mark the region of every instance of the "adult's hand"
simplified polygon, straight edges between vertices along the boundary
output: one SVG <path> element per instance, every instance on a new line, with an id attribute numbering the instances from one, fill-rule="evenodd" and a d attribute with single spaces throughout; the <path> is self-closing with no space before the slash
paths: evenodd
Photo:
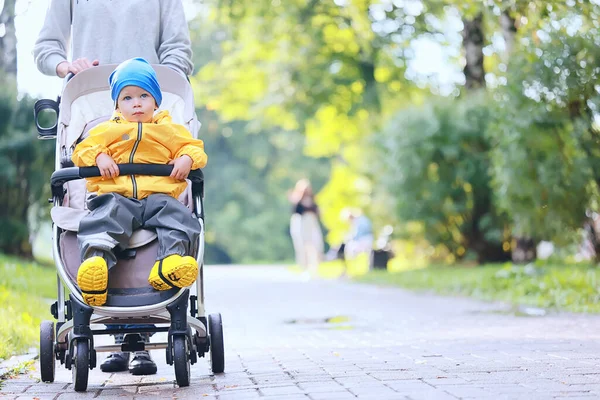
<path id="1" fill-rule="evenodd" d="M 71 63 L 67 61 L 64 61 L 57 65 L 56 70 L 57 74 L 60 78 L 64 78 L 70 72 L 76 74 L 86 69 L 99 65 L 99 60 L 90 61 L 86 58 L 79 58 Z"/>

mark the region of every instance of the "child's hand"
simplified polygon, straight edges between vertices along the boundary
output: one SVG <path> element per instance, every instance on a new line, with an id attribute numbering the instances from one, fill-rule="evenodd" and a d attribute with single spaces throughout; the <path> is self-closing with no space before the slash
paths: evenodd
<path id="1" fill-rule="evenodd" d="M 170 176 L 171 177 L 178 180 L 185 180 L 188 176 L 190 172 L 193 162 L 190 156 L 186 155 L 182 156 L 169 162 L 168 165 L 175 165 Z"/>
<path id="2" fill-rule="evenodd" d="M 103 178 L 113 178 L 119 176 L 119 169 L 112 157 L 104 153 L 100 153 L 96 158 L 96 163 L 98 167 Z"/>

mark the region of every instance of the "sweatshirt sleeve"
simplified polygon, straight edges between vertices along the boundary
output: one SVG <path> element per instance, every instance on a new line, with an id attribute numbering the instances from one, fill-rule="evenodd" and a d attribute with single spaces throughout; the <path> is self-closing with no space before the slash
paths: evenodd
<path id="1" fill-rule="evenodd" d="M 34 46 L 33 53 L 37 67 L 44 75 L 56 76 L 56 66 L 62 62 L 67 60 L 67 52 L 71 30 L 71 0 L 51 0 L 46 15 L 45 20 Z"/>
<path id="2" fill-rule="evenodd" d="M 191 44 L 188 24 L 184 14 L 182 0 L 164 0 L 160 2 L 161 11 L 160 32 L 160 38 L 159 47 L 157 52 L 160 64 L 166 65 L 176 70 L 186 76 L 192 75 L 193 69 L 193 64 L 191 60 L 192 54 Z"/>
<path id="3" fill-rule="evenodd" d="M 108 126 L 104 124 L 101 124 L 91 130 L 90 131 L 90 135 L 76 146 L 72 155 L 72 161 L 76 167 L 96 166 L 96 158 L 101 152 L 112 156 L 106 142 L 107 137 L 106 133 Z"/>
<path id="4" fill-rule="evenodd" d="M 173 124 L 174 133 L 171 139 L 167 145 L 173 156 L 173 160 L 187 154 L 192 159 L 193 163 L 191 169 L 196 169 L 205 167 L 207 163 L 208 158 L 204 150 L 204 144 L 202 140 L 194 139 L 186 128 L 181 125 Z"/>

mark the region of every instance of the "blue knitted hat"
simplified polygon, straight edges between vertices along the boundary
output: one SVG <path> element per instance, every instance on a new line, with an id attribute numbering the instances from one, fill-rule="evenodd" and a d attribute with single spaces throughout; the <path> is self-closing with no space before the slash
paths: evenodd
<path id="1" fill-rule="evenodd" d="M 111 89 L 111 96 L 116 105 L 118 97 L 122 89 L 127 86 L 137 86 L 145 90 L 153 96 L 156 102 L 157 106 L 160 106 L 162 99 L 162 95 L 155 71 L 149 63 L 144 58 L 132 58 L 118 65 L 109 77 L 109 82 Z"/>

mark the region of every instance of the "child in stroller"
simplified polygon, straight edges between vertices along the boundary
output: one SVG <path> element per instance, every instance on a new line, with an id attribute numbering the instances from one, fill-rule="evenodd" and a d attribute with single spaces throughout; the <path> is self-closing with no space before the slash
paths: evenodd
<path id="1" fill-rule="evenodd" d="M 111 95 L 116 111 L 112 119 L 93 128 L 88 137 L 77 145 L 72 156 L 74 164 L 79 167 L 98 165 L 102 178 L 88 178 L 88 190 L 98 194 L 88 201 L 88 208 L 91 212 L 82 219 L 79 226 L 78 241 L 83 261 L 78 271 L 77 281 L 85 302 L 90 305 L 100 306 L 106 303 L 108 283 L 108 271 L 117 261 L 112 249 L 118 245 L 124 246 L 128 243 L 134 230 L 142 227 L 154 229 L 158 235 L 159 251 L 148 280 L 156 290 L 165 290 L 175 287 L 186 287 L 193 283 L 197 275 L 197 264 L 195 259 L 187 255 L 192 244 L 198 240 L 201 227 L 188 208 L 177 200 L 187 185 L 185 181 L 191 169 L 203 168 L 207 161 L 202 140 L 194 139 L 184 126 L 172 123 L 167 109 L 154 115 L 161 103 L 162 96 L 156 75 L 151 66 L 143 58 L 134 58 L 121 63 L 110 76 Z M 118 162 L 128 161 L 142 163 L 170 164 L 174 167 L 170 177 L 149 177 L 119 176 Z"/>
<path id="2" fill-rule="evenodd" d="M 172 198 L 183 188 L 176 178 L 183 179 L 188 169 L 166 164 L 168 159 L 159 158 L 165 155 L 152 147 L 152 130 L 162 123 L 125 122 L 125 106 L 120 107 L 115 114 L 115 102 L 105 92 L 118 86 L 107 87 L 109 73 L 115 82 L 128 82 L 119 78 L 114 66 L 106 65 L 81 72 L 67 82 L 58 101 L 40 100 L 35 105 L 35 117 L 40 138 L 57 138 L 56 167 L 51 183 L 54 206 L 51 211 L 53 222 L 53 254 L 58 274 L 58 299 L 50 309 L 57 322 L 43 321 L 40 328 L 40 371 L 43 382 L 54 382 L 55 359 L 72 371 L 75 391 L 86 391 L 89 370 L 96 367 L 96 352 L 136 352 L 146 350 L 166 349 L 166 363 L 175 366 L 175 378 L 180 387 L 190 384 L 190 365 L 208 353 L 212 372 L 219 373 L 224 371 L 223 333 L 220 313 L 205 315 L 202 260 L 204 249 L 203 175 L 199 168 L 190 172 L 187 187 L 178 199 L 190 209 L 180 213 L 187 219 L 195 219 L 199 225 L 187 221 L 193 232 L 180 240 L 166 239 L 183 244 L 184 250 L 174 265 L 185 265 L 170 275 L 159 274 L 160 262 L 169 255 L 155 239 L 162 234 L 144 229 L 136 216 L 130 216 L 133 232 L 129 241 L 119 237 L 112 241 L 105 236 L 106 228 L 98 235 L 106 241 L 99 255 L 106 263 L 107 277 L 102 272 L 99 279 L 91 272 L 93 284 L 87 287 L 92 293 L 83 293 L 77 282 L 82 260 L 78 237 L 79 221 L 86 218 L 84 178 L 97 177 L 87 183 L 88 188 L 98 191 L 96 199 L 106 196 L 113 184 L 129 182 L 139 197 L 151 198 L 141 182 L 160 182 L 172 175 L 173 189 L 160 197 Z M 158 66 L 151 67 L 141 60 L 130 60 L 130 63 L 151 68 L 147 71 L 151 77 L 155 69 L 161 89 L 154 90 L 154 85 L 134 84 L 139 87 L 147 86 L 144 98 L 152 97 L 159 104 L 163 98 L 161 109 L 170 111 L 174 121 L 183 124 L 191 134 L 180 132 L 199 152 L 192 156 L 200 167 L 206 163 L 206 157 L 199 143 L 192 138 L 199 125 L 195 116 L 193 96 L 189 82 L 168 67 Z M 118 164 L 118 175 L 112 163 L 104 170 L 108 175 L 102 178 L 99 167 L 72 167 L 70 150 L 103 127 L 135 127 L 132 132 L 120 132 L 115 138 L 126 142 L 125 134 L 138 140 L 138 127 L 141 141 L 134 145 L 134 156 L 120 158 L 119 147 L 111 155 Z M 124 334 L 123 344 L 94 346 L 94 335 Z M 40 115 L 50 109 L 57 113 L 57 124 L 49 128 L 40 127 Z M 145 343 L 139 334 L 167 332 L 167 342 Z M 153 118 L 174 129 L 180 129 L 169 121 L 167 112 L 159 111 Z M 100 125 L 94 130 L 94 125 L 107 120 L 110 113 L 119 118 Z M 113 255 L 118 262 L 109 269 Z M 84 144 L 74 154 L 83 154 Z M 130 118 L 143 114 L 135 111 Z M 85 292 L 87 282 L 80 283 Z M 102 301 L 104 305 L 87 305 Z M 142 153 L 151 158 L 138 158 Z M 65 287 L 70 293 L 65 300 Z M 76 156 L 72 159 L 79 164 L 80 159 Z M 168 226 L 162 218 L 159 224 Z M 164 230 L 169 235 L 174 230 Z M 106 324 L 106 329 L 97 328 Z"/>

